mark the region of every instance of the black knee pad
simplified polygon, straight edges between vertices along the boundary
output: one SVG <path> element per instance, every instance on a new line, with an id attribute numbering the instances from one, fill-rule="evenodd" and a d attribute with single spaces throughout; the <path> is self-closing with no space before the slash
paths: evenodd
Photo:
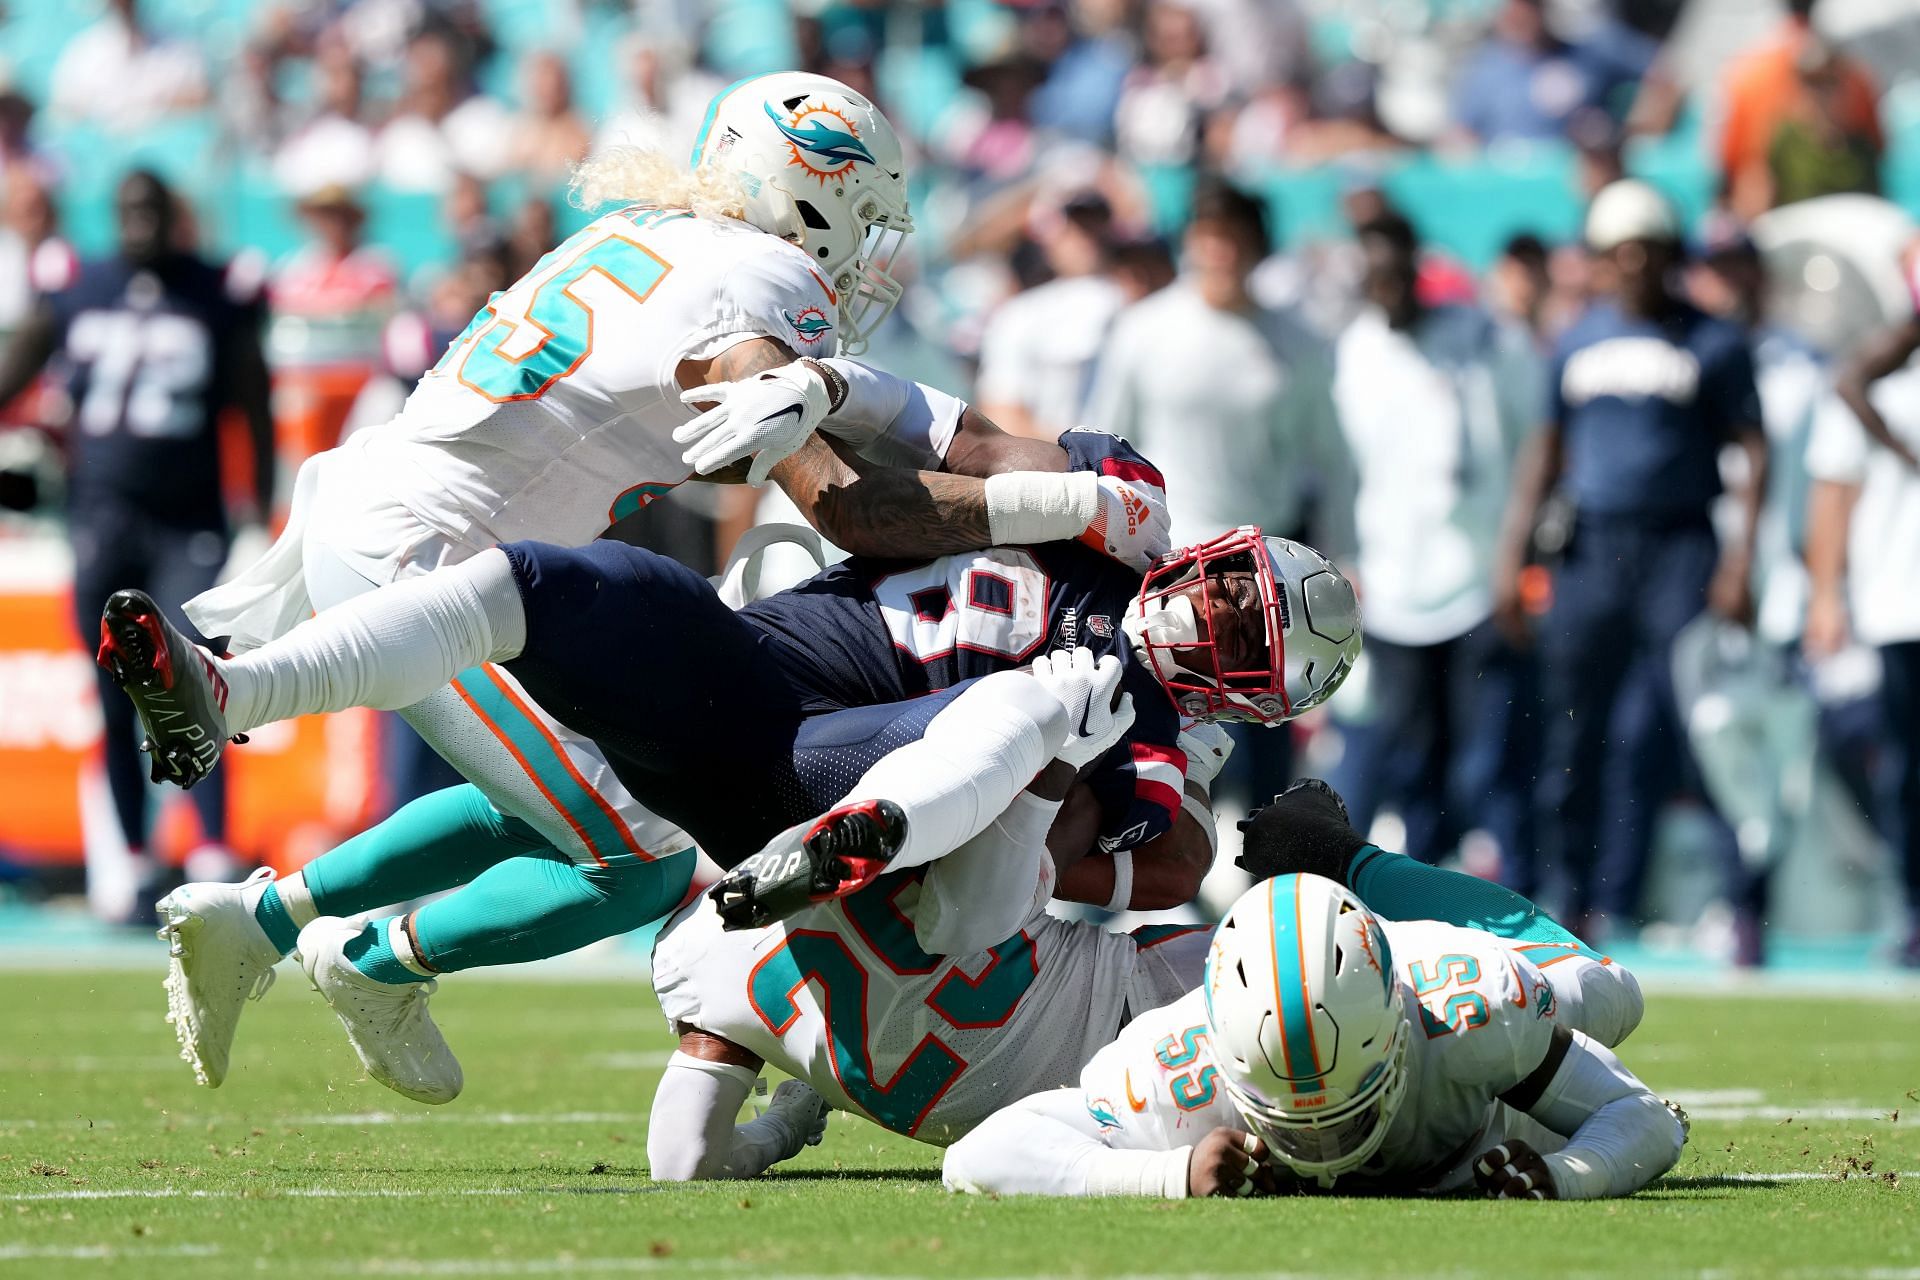
<path id="1" fill-rule="evenodd" d="M 1235 864 L 1261 880 L 1285 874 L 1318 874 L 1345 885 L 1347 867 L 1352 856 L 1367 844 L 1364 837 L 1352 827 L 1343 801 L 1335 790 L 1319 779 L 1305 779 L 1295 784 L 1237 824 L 1244 835 L 1243 849 Z"/>

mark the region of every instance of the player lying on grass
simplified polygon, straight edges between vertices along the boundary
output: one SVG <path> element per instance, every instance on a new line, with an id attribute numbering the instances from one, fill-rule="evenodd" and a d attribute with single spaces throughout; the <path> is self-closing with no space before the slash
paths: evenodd
<path id="1" fill-rule="evenodd" d="M 582 203 L 618 205 L 559 246 L 481 311 L 391 421 L 303 466 L 287 531 L 256 567 L 185 606 L 197 626 L 248 651 L 349 598 L 467 561 L 516 538 L 577 545 L 693 477 L 776 481 L 839 546 L 871 554 L 931 556 L 992 545 L 1079 538 L 1139 569 L 1166 548 L 1166 516 L 1145 484 L 1112 469 L 1070 470 L 1063 449 L 1008 437 L 953 397 L 835 357 L 842 336 L 854 352 L 899 297 L 887 262 L 910 223 L 899 140 L 874 104 L 845 85 L 817 75 L 781 74 L 740 82 L 715 99 L 690 163 L 615 148 L 581 170 Z M 365 877 L 408 880 L 418 860 L 459 856 L 489 868 L 494 917 L 472 916 L 432 944 L 497 964 L 536 958 L 672 907 L 690 875 L 689 839 L 630 795 L 594 740 L 563 725 L 499 667 L 469 667 L 428 685 L 398 711 L 493 802 L 484 811 L 451 806 L 419 811 L 356 848 Z M 212 766 L 221 739 L 156 733 L 155 772 L 187 786 Z M 197 995 L 174 993 L 184 1050 L 203 1081 L 218 1085 L 227 1067 L 221 1032 L 195 1031 Z M 199 892 L 164 907 L 182 957 L 191 965 Z M 106 636 L 107 658 L 139 667 L 160 639 Z M 285 940 L 306 906 L 296 893 L 291 915 L 266 892 L 270 933 Z M 383 941 L 369 967 L 399 981 L 403 970 Z"/>
<path id="2" fill-rule="evenodd" d="M 655 945 L 654 982 L 661 1007 L 681 1040 L 656 1095 L 648 1139 L 652 1176 L 667 1180 L 756 1174 L 817 1135 L 821 1106 L 850 1110 L 904 1135 L 940 1145 L 962 1138 L 1012 1098 L 1069 1085 L 1120 1029 L 1196 989 L 1213 935 L 1207 928 L 1150 928 L 1127 935 L 1051 917 L 1044 909 L 1057 872 L 1074 858 L 1085 792 L 1073 790 L 1056 819 L 1055 780 L 1042 777 L 989 830 L 921 872 L 884 876 L 871 887 L 762 931 L 724 931 L 710 902 L 695 903 L 676 915 Z M 1638 983 L 1509 890 L 1361 844 L 1360 878 L 1383 900 L 1506 933 L 1433 924 L 1407 927 L 1454 932 L 1473 955 L 1493 954 L 1544 974 L 1556 1025 L 1571 1026 L 1610 1046 L 1631 1031 L 1642 1011 Z M 1323 784 L 1301 784 L 1250 821 L 1243 865 L 1254 872 L 1311 859 L 1302 846 L 1348 826 Z M 790 1075 L 765 1118 L 736 1129 L 735 1118 L 755 1076 L 766 1063 Z M 1205 812 L 1205 791 L 1225 753 L 1187 737 L 1189 817 Z"/>
<path id="3" fill-rule="evenodd" d="M 1075 1086 L 1034 1094 L 986 1121 L 948 1152 L 944 1177 L 953 1190 L 1061 1195 L 1243 1195 L 1331 1187 L 1343 1192 L 1422 1193 L 1477 1187 L 1498 1198 L 1582 1199 L 1629 1195 L 1673 1166 L 1687 1137 L 1684 1116 L 1651 1093 L 1610 1051 L 1640 1017 L 1637 984 L 1572 941 L 1519 943 L 1437 921 L 1382 921 L 1351 888 L 1318 874 L 1289 872 L 1258 884 L 1234 904 L 1215 931 L 1199 990 L 1135 1020 L 1091 1059 Z M 1361 841 L 1324 802 L 1305 797 L 1286 812 L 1292 851 L 1273 862 L 1316 862 L 1352 877 L 1386 855 Z"/>
<path id="4" fill-rule="evenodd" d="M 992 824 L 948 856 L 917 870 L 884 875 L 872 886 L 760 930 L 728 931 L 712 900 L 701 899 L 678 912 L 660 934 L 652 956 L 653 988 L 680 1042 L 655 1093 L 648 1133 L 650 1173 L 659 1180 L 754 1176 L 817 1137 L 826 1106 L 852 1111 L 906 1136 L 944 1145 L 1021 1092 L 1066 1082 L 1124 1020 L 1126 1008 L 1153 1008 L 1189 990 L 1199 971 L 1206 930 L 1152 928 L 1128 935 L 1055 918 L 1044 911 L 1050 897 L 1107 903 L 1098 884 L 1090 896 L 1070 885 L 1070 868 L 1090 847 L 1098 806 L 1070 769 L 1055 765 L 1037 778 Z M 1200 724 L 1181 737 L 1187 760 L 1183 820 L 1214 838 L 1206 791 L 1232 745 L 1222 730 Z M 767 1115 L 736 1130 L 734 1119 L 765 1062 L 796 1078 L 781 1085 Z"/>
<path id="5" fill-rule="evenodd" d="M 1118 661 L 1136 713 L 1126 742 L 1096 764 L 1087 781 L 1099 802 L 1102 845 L 1112 859 L 1167 833 L 1180 806 L 1176 712 L 1277 723 L 1323 700 L 1346 674 L 1360 638 L 1351 586 L 1312 550 L 1247 528 L 1166 558 L 1146 580 L 1071 542 L 945 558 L 923 567 L 856 559 L 736 613 L 697 574 L 643 550 L 605 541 L 577 551 L 520 543 L 338 605 L 268 646 L 225 662 L 205 658 L 158 631 L 126 684 L 155 737 L 194 732 L 216 743 L 259 722 L 353 705 L 402 706 L 454 673 L 495 662 L 574 730 L 599 744 L 633 795 L 690 833 L 725 867 L 761 850 L 767 855 L 720 885 L 733 920 L 751 920 L 833 890 L 832 855 L 849 839 L 871 860 L 912 867 L 968 837 L 939 815 L 981 770 L 998 769 L 1016 720 L 946 716 L 944 693 L 970 677 L 1012 669 L 1046 646 L 1088 645 Z M 170 992 L 184 1047 L 201 1060 L 225 1057 L 245 994 L 317 919 L 325 924 L 300 951 L 375 1077 L 422 1101 L 447 1101 L 460 1087 L 450 1059 L 422 1008 L 431 974 L 567 951 L 665 914 L 687 886 L 683 872 L 669 898 L 576 896 L 557 917 L 530 913 L 519 880 L 476 869 L 501 856 L 497 842 L 480 842 L 475 855 L 445 848 L 396 868 L 349 845 L 278 885 L 190 886 L 170 898 L 178 944 Z M 465 889 L 418 911 L 353 931 L 335 917 L 471 880 Z M 940 768 L 887 766 L 879 757 L 943 722 Z M 143 603 L 110 604 L 107 625 L 140 636 L 163 624 Z M 1126 451 L 1113 437 L 1070 431 L 1073 450 Z M 197 713 L 169 721 L 155 706 L 157 692 Z M 823 721 L 823 712 L 873 707 L 853 720 Z M 839 804 L 821 826 L 784 830 Z M 1005 807 L 1005 799 L 976 811 L 983 824 Z"/>

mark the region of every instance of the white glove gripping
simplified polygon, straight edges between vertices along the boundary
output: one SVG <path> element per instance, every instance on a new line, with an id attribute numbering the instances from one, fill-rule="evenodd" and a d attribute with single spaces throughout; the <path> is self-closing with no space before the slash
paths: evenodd
<path id="1" fill-rule="evenodd" d="M 1096 662 L 1090 649 L 1082 647 L 1067 651 L 1054 651 L 1040 656 L 1031 667 L 1032 674 L 1065 709 L 1069 726 L 1068 738 L 1055 755 L 1078 770 L 1093 762 L 1113 747 L 1133 724 L 1135 713 L 1130 693 L 1115 700 L 1123 670 L 1119 658 L 1109 655 Z"/>
<path id="2" fill-rule="evenodd" d="M 1177 745 L 1187 758 L 1185 781 L 1197 784 L 1210 793 L 1212 784 L 1230 757 L 1234 747 L 1234 741 L 1221 725 L 1206 721 L 1195 721 L 1180 730 Z"/>
<path id="3" fill-rule="evenodd" d="M 1098 511 L 1077 539 L 1140 573 L 1171 549 L 1170 518 L 1162 492 L 1123 478 L 1102 475 L 1097 477 Z"/>
<path id="4" fill-rule="evenodd" d="M 1023 546 L 1080 538 L 1099 515 L 1099 478 L 1089 472 L 1009 472 L 988 476 L 983 485 L 990 543 L 996 546 Z"/>
<path id="5" fill-rule="evenodd" d="M 764 483 L 773 467 L 800 448 L 829 412 L 830 391 L 821 374 L 797 361 L 740 381 L 710 384 L 682 392 L 681 402 L 690 406 L 713 401 L 714 406 L 672 432 L 675 443 L 687 446 L 682 460 L 701 474 L 710 474 L 750 455 L 754 459 L 746 480 L 752 486 Z"/>

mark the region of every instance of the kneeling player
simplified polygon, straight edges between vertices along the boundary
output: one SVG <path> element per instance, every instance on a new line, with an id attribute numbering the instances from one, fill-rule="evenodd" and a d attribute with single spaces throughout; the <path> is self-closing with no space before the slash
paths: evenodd
<path id="1" fill-rule="evenodd" d="M 1686 1139 L 1685 1118 L 1657 1098 L 1602 1043 L 1561 1020 L 1554 984 L 1513 945 L 1476 931 L 1429 921 L 1383 922 L 1349 889 L 1322 876 L 1290 873 L 1257 885 L 1236 902 L 1216 930 L 1200 989 L 1131 1023 L 1082 1071 L 1079 1086 L 1033 1095 L 987 1120 L 948 1152 L 944 1175 L 949 1188 L 975 1192 L 1186 1197 L 1334 1187 L 1343 1192 L 1420 1193 L 1478 1186 L 1502 1198 L 1597 1198 L 1630 1194 L 1672 1167 Z"/>

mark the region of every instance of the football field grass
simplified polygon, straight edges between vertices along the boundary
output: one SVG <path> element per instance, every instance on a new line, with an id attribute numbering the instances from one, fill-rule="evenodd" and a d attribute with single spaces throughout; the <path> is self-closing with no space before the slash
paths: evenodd
<path id="1" fill-rule="evenodd" d="M 938 1182 L 939 1153 L 837 1114 L 823 1143 L 775 1175 L 747 1183 L 658 1188 L 648 1182 L 645 1151 L 649 1094 L 671 1045 L 643 981 L 448 981 L 435 1008 L 466 1069 L 466 1093 L 448 1108 L 419 1107 L 363 1079 L 331 1015 L 293 967 L 243 1021 L 231 1077 L 218 1092 L 195 1087 L 163 1020 L 159 973 L 0 974 L 0 1276 L 245 1276 L 679 1274 L 725 1277 L 1298 1274 L 1557 1276 L 1920 1275 L 1920 996 L 1844 999 L 1823 995 L 1655 996 L 1623 1055 L 1656 1090 L 1685 1100 L 1693 1114 L 1692 1141 L 1672 1175 L 1631 1201 L 1577 1204 L 1299 1199 L 1254 1202 L 1052 1201 L 949 1196 Z"/>

